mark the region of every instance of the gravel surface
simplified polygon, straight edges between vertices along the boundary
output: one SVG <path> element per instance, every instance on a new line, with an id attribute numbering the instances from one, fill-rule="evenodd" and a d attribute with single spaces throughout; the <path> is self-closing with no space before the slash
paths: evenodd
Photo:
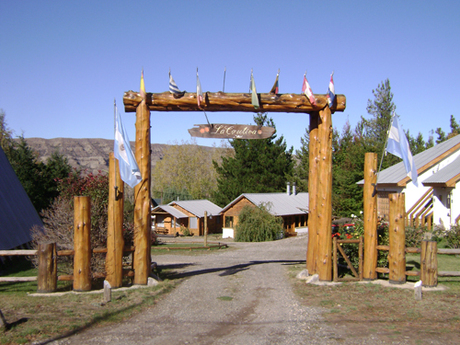
<path id="1" fill-rule="evenodd" d="M 307 243 L 307 237 L 300 236 L 273 242 L 255 243 L 229 243 L 230 249 L 218 251 L 203 255 L 159 255 L 153 258 L 161 268 L 175 267 L 178 275 L 186 278 L 183 282 L 157 304 L 144 312 L 119 324 L 89 329 L 70 337 L 53 342 L 54 345 L 75 344 L 110 344 L 114 345 L 143 344 L 335 344 L 344 344 L 348 343 L 332 325 L 322 322 L 321 309 L 305 306 L 293 292 L 287 276 L 287 266 L 305 262 Z M 367 344 L 371 343 L 373 339 L 367 339 Z"/>

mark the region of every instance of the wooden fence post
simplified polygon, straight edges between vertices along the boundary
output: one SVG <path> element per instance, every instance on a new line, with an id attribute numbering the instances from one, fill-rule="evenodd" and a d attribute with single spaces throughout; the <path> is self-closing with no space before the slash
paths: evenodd
<path id="1" fill-rule="evenodd" d="M 318 157 L 319 161 L 318 166 L 318 178 L 317 209 L 318 220 L 317 265 L 317 272 L 321 281 L 332 281 L 332 122 L 331 111 L 328 106 L 319 111 L 320 119 L 318 126 L 318 132 L 319 144 Z"/>
<path id="2" fill-rule="evenodd" d="M 438 272 L 437 259 L 437 242 L 435 241 L 422 240 L 421 245 L 420 268 L 420 278 L 422 282 L 422 286 L 427 287 L 436 287 L 437 285 Z"/>
<path id="3" fill-rule="evenodd" d="M 84 196 L 74 197 L 74 259 L 73 289 L 76 291 L 87 291 L 91 290 L 91 268 L 90 264 L 91 260 L 91 243 L 90 239 L 91 223 L 90 197 Z"/>
<path id="4" fill-rule="evenodd" d="M 108 212 L 107 248 L 106 261 L 106 280 L 112 288 L 117 288 L 122 286 L 122 280 L 123 266 L 122 268 L 124 242 L 123 235 L 124 188 L 124 184 L 120 176 L 118 161 L 114 158 L 114 154 L 112 151 L 109 155 L 109 189 Z"/>
<path id="5" fill-rule="evenodd" d="M 376 267 L 377 267 L 377 226 L 377 194 L 375 191 L 375 185 L 377 181 L 377 177 L 376 173 L 377 169 L 377 153 L 365 153 L 364 174 L 364 188 L 363 193 L 364 215 L 364 251 L 363 278 L 366 280 L 375 280 L 377 277 Z"/>
<path id="6" fill-rule="evenodd" d="M 136 130 L 135 157 L 138 164 L 142 179 L 142 181 L 135 186 L 134 191 L 135 198 L 134 221 L 134 243 L 135 251 L 133 255 L 134 284 L 141 285 L 147 285 L 150 271 L 151 259 L 151 246 L 150 242 L 151 230 L 151 204 L 150 185 L 151 181 L 150 130 L 150 111 L 144 98 L 141 103 L 137 106 L 136 113 Z"/>
<path id="7" fill-rule="evenodd" d="M 315 112 L 310 114 L 309 150 L 309 178 L 308 182 L 309 200 L 308 229 L 308 246 L 307 251 L 306 266 L 309 275 L 317 274 L 317 249 L 318 241 L 317 237 L 318 235 L 317 231 L 318 229 L 317 201 L 318 171 L 317 167 L 318 163 L 318 131 L 319 113 Z"/>
<path id="8" fill-rule="evenodd" d="M 39 243 L 37 252 L 39 263 L 38 267 L 37 288 L 37 293 L 44 293 L 55 292 L 57 289 L 57 262 L 56 243 Z"/>
<path id="9" fill-rule="evenodd" d="M 389 207 L 390 205 L 389 214 L 389 253 L 388 257 L 389 261 L 389 282 L 393 284 L 404 284 L 406 281 L 406 277 L 405 273 L 406 269 L 405 248 L 405 195 L 402 193 L 394 193 L 389 195 Z"/>
<path id="10" fill-rule="evenodd" d="M 203 229 L 204 241 L 204 247 L 208 246 L 207 245 L 207 235 L 208 231 L 207 226 L 207 211 L 204 211 L 204 225 Z"/>

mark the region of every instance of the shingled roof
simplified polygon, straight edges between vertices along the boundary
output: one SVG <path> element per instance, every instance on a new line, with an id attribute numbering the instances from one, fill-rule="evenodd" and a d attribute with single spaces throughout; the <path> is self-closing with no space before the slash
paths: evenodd
<path id="1" fill-rule="evenodd" d="M 222 212 L 224 212 L 233 205 L 243 198 L 245 198 L 258 207 L 262 203 L 268 203 L 270 206 L 270 214 L 277 216 L 283 216 L 300 214 L 304 213 L 308 213 L 309 198 L 307 193 L 288 194 L 286 193 L 244 193 L 238 197 L 222 209 Z"/>
<path id="2" fill-rule="evenodd" d="M 31 241 L 30 229 L 35 225 L 42 227 L 43 225 L 39 216 L 14 171 L 1 147 L 0 148 L 0 250 L 5 250 L 12 249 Z"/>

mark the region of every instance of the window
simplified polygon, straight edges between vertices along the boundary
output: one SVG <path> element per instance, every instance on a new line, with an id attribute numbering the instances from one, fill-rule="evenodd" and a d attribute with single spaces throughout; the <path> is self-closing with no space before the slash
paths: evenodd
<path id="1" fill-rule="evenodd" d="M 228 228 L 233 228 L 233 216 L 225 216 L 225 227 Z"/>
<path id="2" fill-rule="evenodd" d="M 197 229 L 197 218 L 195 217 L 189 217 L 189 228 L 192 229 Z"/>

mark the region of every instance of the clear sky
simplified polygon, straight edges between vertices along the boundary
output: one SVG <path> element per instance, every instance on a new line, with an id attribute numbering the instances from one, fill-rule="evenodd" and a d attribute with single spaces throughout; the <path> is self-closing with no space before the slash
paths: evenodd
<path id="1" fill-rule="evenodd" d="M 368 99 L 373 99 L 372 90 L 389 78 L 401 125 L 413 135 L 421 131 L 426 141 L 430 130 L 440 127 L 448 133 L 450 114 L 460 122 L 458 110 L 460 70 L 460 1 L 274 1 L 270 0 L 198 1 L 33 1 L 1 0 L 0 5 L 0 107 L 5 111 L 7 124 L 19 136 L 49 138 L 100 138 L 113 139 L 113 103 L 115 98 L 131 140 L 135 139 L 135 113 L 124 113 L 122 101 L 124 91 L 139 90 L 140 75 L 143 68 L 147 92 L 160 93 L 168 90 L 168 72 L 170 68 L 179 89 L 191 92 L 196 91 L 196 70 L 198 66 L 203 91 L 222 91 L 223 71 L 227 67 L 225 92 L 248 92 L 250 73 L 252 68 L 258 93 L 268 92 L 280 68 L 280 93 L 300 93 L 305 70 L 313 93 L 325 94 L 333 70 L 336 93 L 347 96 L 347 110 L 333 114 L 333 125 L 340 132 L 348 119 L 353 128 L 362 116 L 369 117 L 366 110 Z M 191 139 L 187 129 L 207 121 L 202 112 L 151 112 L 151 143 L 170 143 Z M 273 113 L 278 135 L 284 135 L 288 145 L 298 149 L 310 118 L 305 114 Z M 209 122 L 253 124 L 251 113 L 208 113 Z M 212 139 L 199 139 L 198 144 L 212 146 Z"/>

